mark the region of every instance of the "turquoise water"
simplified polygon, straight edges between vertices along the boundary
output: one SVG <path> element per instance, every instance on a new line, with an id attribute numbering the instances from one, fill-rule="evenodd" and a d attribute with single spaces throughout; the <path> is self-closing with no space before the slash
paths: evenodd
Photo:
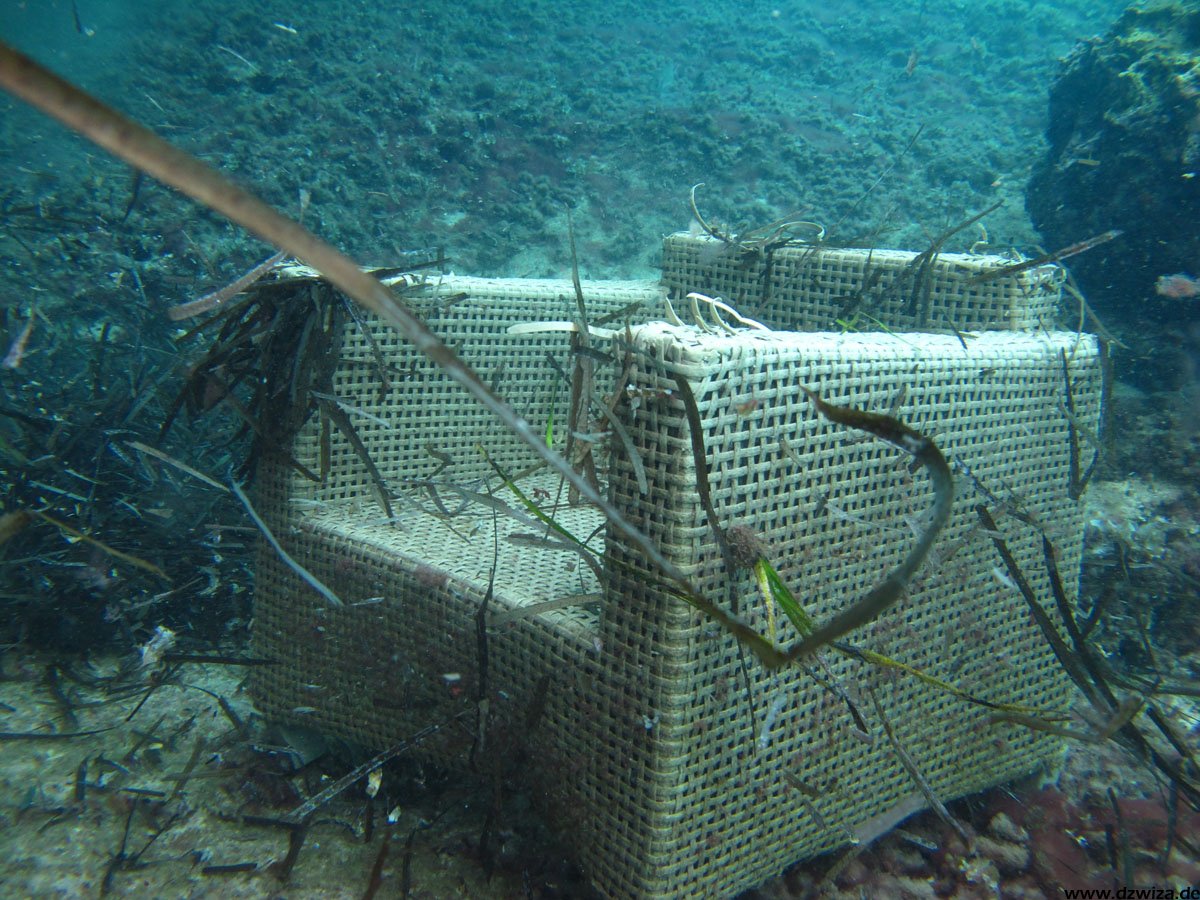
<path id="1" fill-rule="evenodd" d="M 796 219 L 832 246 L 989 253 L 1063 263 L 1073 274 L 1057 316 L 1034 331 L 1085 329 L 1102 337 L 1112 357 L 1104 428 L 1083 428 L 1059 395 L 1045 400 L 1068 419 L 1091 472 L 1082 575 L 1064 574 L 1111 698 L 1073 709 L 1071 755 L 1034 779 L 950 804 L 974 841 L 970 850 L 944 821 L 926 812 L 842 864 L 827 856 L 752 890 L 747 896 L 1054 896 L 1058 886 L 1183 885 L 1200 878 L 1194 764 L 1178 751 L 1195 745 L 1200 581 L 1200 233 L 1195 230 L 1200 159 L 1200 8 L 1160 2 L 1140 18 L 1117 2 L 974 2 L 438 3 L 2 2 L 0 38 L 256 192 L 365 265 L 406 267 L 436 257 L 425 277 L 570 278 L 573 252 L 583 279 L 657 279 L 666 233 L 711 230 L 754 257 L 753 228 Z M 225 483 L 253 481 L 255 462 L 276 450 L 256 419 L 284 402 L 257 389 L 322 363 L 302 337 L 267 370 L 272 305 L 240 346 L 234 328 L 195 337 L 167 311 L 223 288 L 274 250 L 0 92 L 0 646 L 0 776 L 6 896 L 135 895 L 139 870 L 121 837 L 162 835 L 160 896 L 270 895 L 283 888 L 264 869 L 287 848 L 226 824 L 250 808 L 280 816 L 380 747 L 348 747 L 304 729 L 269 733 L 239 683 L 243 670 L 215 662 L 194 678 L 171 667 L 170 652 L 219 654 L 244 663 L 252 628 L 258 530 Z M 345 821 L 309 844 L 292 884 L 295 896 L 360 895 L 374 885 L 396 890 L 411 862 L 411 896 L 593 896 L 570 846 L 516 779 L 495 830 L 499 778 L 470 780 L 404 761 L 387 770 L 386 805 L 398 809 L 390 860 L 364 838 L 391 812 L 354 789 L 338 813 Z M 558 406 L 535 430 L 554 447 L 609 429 L 600 411 L 573 423 Z M 385 428 L 364 408 L 314 387 L 307 414 Z M 425 452 L 444 469 L 473 451 L 438 435 Z M 163 703 L 162 731 L 126 718 L 141 698 Z M 439 508 L 484 489 L 435 479 Z M 593 345 L 553 365 L 618 359 Z M 735 387 L 739 423 L 751 422 L 758 400 Z M 891 413 L 921 427 L 931 419 L 899 398 Z M 480 372 L 487 384 L 507 391 L 506 360 Z M 1173 762 L 1178 781 L 1145 762 L 1148 745 Z M 321 709 L 320 685 L 294 713 L 302 720 Z M 870 329 L 865 318 L 826 323 L 841 334 Z M 439 672 L 453 701 L 463 700 L 457 672 Z M 633 725 L 650 735 L 661 717 L 640 710 Z M 211 859 L 252 870 L 198 873 Z M 396 381 L 433 376 L 379 364 Z M 431 320 L 462 301 L 439 296 Z M 636 404 L 675 401 L 661 389 Z M 960 493 L 975 478 L 956 469 Z M 891 524 L 907 537 L 918 521 Z"/>

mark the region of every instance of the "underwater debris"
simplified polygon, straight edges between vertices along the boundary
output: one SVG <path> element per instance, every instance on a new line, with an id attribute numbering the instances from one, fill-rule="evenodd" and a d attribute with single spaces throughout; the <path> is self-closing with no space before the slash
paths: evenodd
<path id="1" fill-rule="evenodd" d="M 951 237 L 981 220 L 1005 204 L 1002 198 L 985 209 L 946 229 L 932 239 L 927 249 L 923 251 L 911 260 L 906 268 L 905 280 L 911 280 L 911 288 L 904 313 L 914 319 L 919 327 L 924 327 L 928 320 L 930 304 L 932 299 L 933 269 L 942 250 Z"/>
<path id="2" fill-rule="evenodd" d="M 31 303 L 28 317 L 23 327 L 13 340 L 7 352 L 0 363 L 0 367 L 7 369 L 15 369 L 19 368 L 26 354 L 28 343 L 32 335 L 36 316 L 36 307 Z"/>
<path id="3" fill-rule="evenodd" d="M 895 614 L 894 612 L 893 614 Z M 560 426 L 559 425 L 559 427 L 560 427 Z"/>
<path id="4" fill-rule="evenodd" d="M 216 310 L 236 295 L 243 292 L 263 277 L 287 256 L 285 251 L 279 251 L 259 264 L 231 283 L 194 301 L 172 307 L 167 310 L 167 316 L 175 322 Z"/>
<path id="5" fill-rule="evenodd" d="M 990 281 L 1020 273 L 1039 266 L 1052 264 L 1084 252 L 1122 236 L 1123 230 L 1113 229 L 1072 244 L 1054 252 L 1042 254 L 1034 258 L 987 271 L 970 279 L 968 285 L 979 285 Z"/>
<path id="6" fill-rule="evenodd" d="M 1159 276 L 1155 283 L 1155 293 L 1161 296 L 1172 299 L 1193 299 L 1200 295 L 1200 281 L 1184 273 Z"/>
<path id="7" fill-rule="evenodd" d="M 811 652 L 875 618 L 898 599 L 930 551 L 937 536 L 950 518 L 954 493 L 953 477 L 946 461 L 934 442 L 912 430 L 898 420 L 890 417 L 831 405 L 821 400 L 814 392 L 802 388 L 823 415 L 836 423 L 866 431 L 911 455 L 929 474 L 934 492 L 934 502 L 927 525 L 905 559 L 885 576 L 884 580 L 859 601 L 788 650 L 788 659 L 796 659 Z"/>
<path id="8" fill-rule="evenodd" d="M 1119 701 L 1112 686 L 1117 679 L 1099 651 L 1089 644 L 1078 624 L 1062 583 L 1057 564 L 1057 551 L 1044 533 L 1040 533 L 1044 559 L 1055 606 L 1071 643 L 1067 643 L 1037 597 L 986 507 L 977 504 L 976 512 L 1035 621 L 1064 669 L 1103 722 L 1097 729 L 1097 734 L 1108 734 L 1113 740 L 1130 750 L 1134 757 L 1156 769 L 1196 809 L 1200 811 L 1200 766 L 1195 756 L 1154 703 L 1152 697 L 1161 692 L 1157 685 L 1147 685 L 1141 698 Z M 1134 720 L 1140 710 L 1157 729 L 1166 745 L 1151 739 Z M 1166 754 L 1167 746 L 1176 754 L 1175 759 Z M 1027 726 L 1046 730 L 1040 724 Z"/>
<path id="9" fill-rule="evenodd" d="M 340 597 L 286 552 L 265 522 L 254 509 L 247 495 L 236 481 L 230 480 L 230 489 L 242 504 L 251 519 L 280 559 L 307 584 L 328 602 L 332 607 L 340 607 L 344 605 Z"/>
<path id="10" fill-rule="evenodd" d="M 701 182 L 692 186 L 689 197 L 691 212 L 699 228 L 706 234 L 744 253 L 768 253 L 787 245 L 820 243 L 825 239 L 826 229 L 821 223 L 808 220 L 786 217 L 765 225 L 736 232 L 723 230 L 707 221 L 700 213 L 696 201 L 696 191 L 705 185 Z M 801 231 L 812 231 L 811 237 L 801 237 Z"/>

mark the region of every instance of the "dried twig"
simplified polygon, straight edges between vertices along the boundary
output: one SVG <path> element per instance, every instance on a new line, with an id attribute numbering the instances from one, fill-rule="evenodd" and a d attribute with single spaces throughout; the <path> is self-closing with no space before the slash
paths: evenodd
<path id="1" fill-rule="evenodd" d="M 166 315 L 173 321 L 178 321 L 196 316 L 216 309 L 238 294 L 243 292 L 260 279 L 286 256 L 286 251 L 279 251 L 229 284 L 196 300 L 169 308 Z"/>
<path id="2" fill-rule="evenodd" d="M 331 606 L 340 607 L 344 605 L 340 597 L 286 552 L 270 529 L 254 509 L 244 491 L 235 481 L 230 480 L 230 488 L 242 504 L 249 516 L 282 561 L 306 583 L 325 599 Z"/>
<path id="3" fill-rule="evenodd" d="M 1044 265 L 1048 265 L 1084 252 L 1123 235 L 1122 230 L 1114 229 L 1075 243 L 1053 252 L 1042 254 L 1031 259 L 987 271 L 970 279 L 967 284 L 971 286 L 992 281 L 999 278 L 1014 275 Z"/>
<path id="4" fill-rule="evenodd" d="M 881 722 L 890 745 L 904 768 L 930 806 L 942 821 L 954 831 L 968 848 L 972 845 L 971 837 L 963 826 L 950 813 L 921 772 L 915 761 L 900 742 L 874 691 L 867 689 L 877 715 Z"/>
<path id="5" fill-rule="evenodd" d="M 402 740 L 363 763 L 310 798 L 275 823 L 292 828 L 300 827 L 315 811 L 328 803 L 356 782 L 380 768 L 388 762 L 454 721 L 475 711 L 471 709 L 464 709 L 442 722 L 425 727 L 408 738 Z"/>

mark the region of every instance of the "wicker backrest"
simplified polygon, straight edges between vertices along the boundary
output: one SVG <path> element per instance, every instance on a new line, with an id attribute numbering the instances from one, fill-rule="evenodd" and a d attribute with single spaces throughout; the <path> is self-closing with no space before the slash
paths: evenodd
<path id="1" fill-rule="evenodd" d="M 436 472 L 464 483 L 493 474 L 477 447 L 485 447 L 496 462 L 515 473 L 532 463 L 535 456 L 427 358 L 417 352 L 395 331 L 372 320 L 369 329 L 348 326 L 333 391 L 346 403 L 352 421 L 382 473 L 397 485 L 427 478 Z M 478 278 L 448 275 L 433 282 L 410 301 L 438 335 L 536 427 L 542 428 L 557 415 L 560 446 L 567 418 L 569 386 L 561 374 L 570 372 L 569 334 L 561 330 L 510 338 L 508 327 L 544 321 L 572 321 L 578 305 L 571 280 Z M 636 306 L 609 327 L 622 328 L 627 317 L 642 322 L 660 306 L 660 290 L 653 282 L 583 282 L 582 287 L 589 316 L 596 319 Z M 329 478 L 322 486 L 299 480 L 293 483 L 300 496 L 329 503 L 370 496 L 374 490 L 370 474 L 355 449 L 345 440 L 336 442 Z M 320 431 L 315 420 L 299 435 L 297 451 L 315 460 Z"/>
<path id="2" fill-rule="evenodd" d="M 693 291 L 722 297 L 747 315 L 762 320 L 777 330 L 811 331 L 816 330 L 903 331 L 1000 329 L 1025 330 L 1048 327 L 1056 320 L 1064 270 L 1055 266 L 1035 267 L 1016 274 L 985 278 L 1013 261 L 993 255 L 834 248 L 817 245 L 789 246 L 770 251 L 746 249 L 705 236 L 682 233 L 666 237 L 663 250 L 663 286 L 679 297 Z"/>

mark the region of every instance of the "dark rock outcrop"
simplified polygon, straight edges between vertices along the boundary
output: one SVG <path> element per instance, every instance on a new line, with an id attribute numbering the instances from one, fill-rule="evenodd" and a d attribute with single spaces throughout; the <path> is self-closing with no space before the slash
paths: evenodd
<path id="1" fill-rule="evenodd" d="M 1082 42 L 1064 62 L 1063 72 L 1050 93 L 1049 152 L 1035 167 L 1027 192 L 1027 208 L 1048 249 L 1056 249 L 1113 228 L 1124 231 L 1120 238 L 1070 260 L 1070 267 L 1105 324 L 1131 349 L 1118 360 L 1118 374 L 1150 390 L 1180 387 L 1194 380 L 1200 340 L 1200 297 L 1162 296 L 1155 291 L 1159 277 L 1181 273 L 1200 276 L 1200 2 L 1150 2 L 1126 10 L 1104 38 Z"/>

